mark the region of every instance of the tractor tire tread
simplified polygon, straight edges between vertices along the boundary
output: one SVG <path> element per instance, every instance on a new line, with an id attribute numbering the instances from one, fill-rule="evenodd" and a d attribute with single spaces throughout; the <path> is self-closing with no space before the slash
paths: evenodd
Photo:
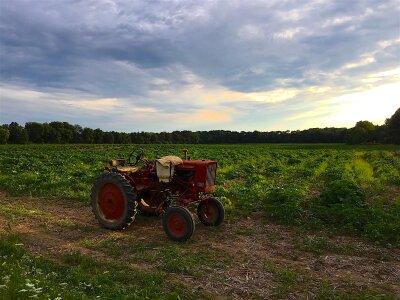
<path id="1" fill-rule="evenodd" d="M 195 223 L 191 213 L 190 212 L 187 208 L 178 206 L 171 206 L 173 207 L 168 207 L 163 216 L 162 220 L 163 228 L 169 239 L 179 242 L 184 242 L 188 240 L 193 234 L 195 230 Z M 180 213 L 185 219 L 187 223 L 188 226 L 187 231 L 182 237 L 177 237 L 173 235 L 169 232 L 168 223 L 168 216 L 170 213 L 174 213 L 175 212 Z"/>
<path id="2" fill-rule="evenodd" d="M 224 221 L 225 217 L 225 209 L 222 203 L 216 198 L 212 197 L 208 199 L 209 203 L 213 203 L 216 207 L 218 211 L 218 216 L 217 220 L 213 223 L 208 222 L 207 220 L 203 218 L 202 211 L 202 206 L 204 206 L 205 205 L 203 201 L 199 203 L 198 207 L 197 208 L 197 214 L 199 219 L 203 225 L 208 226 L 218 226 Z"/>
<path id="3" fill-rule="evenodd" d="M 127 228 L 135 219 L 137 212 L 137 197 L 128 181 L 121 175 L 117 173 L 112 172 L 108 172 L 99 176 L 99 177 L 91 189 L 91 195 L 90 195 L 92 211 L 99 223 L 104 227 L 111 230 L 123 230 Z M 95 208 L 94 202 L 97 201 L 96 194 L 99 192 L 97 191 L 100 185 L 101 186 L 103 182 L 107 182 L 112 181 L 120 186 L 125 197 L 127 201 L 127 205 L 128 209 L 122 221 L 119 225 L 115 226 L 110 226 L 104 223 Z"/>

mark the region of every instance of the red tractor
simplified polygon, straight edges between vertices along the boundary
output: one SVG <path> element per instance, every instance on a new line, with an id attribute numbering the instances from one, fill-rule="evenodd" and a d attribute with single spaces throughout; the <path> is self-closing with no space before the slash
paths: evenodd
<path id="1" fill-rule="evenodd" d="M 197 202 L 197 214 L 201 222 L 206 226 L 218 226 L 223 222 L 225 214 L 224 208 L 220 201 L 212 196 L 211 192 L 215 189 L 217 162 L 212 160 L 192 160 L 187 158 L 187 149 L 184 150 L 185 155 L 184 159 L 174 156 L 166 156 L 153 161 L 145 159 L 143 149 L 134 149 L 129 155 L 127 160 L 123 159 L 114 159 L 110 161 L 110 166 L 106 167 L 104 172 L 97 180 L 91 189 L 91 202 L 93 213 L 100 224 L 107 229 L 116 230 L 124 229 L 134 221 L 137 210 L 149 215 L 162 215 L 163 228 L 170 239 L 176 241 L 184 241 L 190 238 L 194 231 L 195 224 L 191 214 L 185 206 Z M 135 153 L 135 162 L 131 161 Z"/>

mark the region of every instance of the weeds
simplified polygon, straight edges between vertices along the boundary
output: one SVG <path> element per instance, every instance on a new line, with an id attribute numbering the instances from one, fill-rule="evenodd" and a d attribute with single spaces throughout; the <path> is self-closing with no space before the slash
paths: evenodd
<path id="1" fill-rule="evenodd" d="M 0 236 L 0 299 L 30 299 L 34 298 L 47 299 L 92 299 L 96 298 L 113 299 L 120 299 L 128 297 L 130 299 L 180 299 L 178 294 L 170 293 L 169 289 L 173 289 L 175 285 L 167 286 L 165 275 L 159 271 L 146 271 L 135 269 L 124 263 L 99 261 L 79 253 L 63 254 L 58 262 L 46 259 L 33 257 L 25 252 L 21 238 L 14 235 L 8 236 Z M 193 294 L 180 285 L 176 285 L 180 295 L 185 295 L 189 298 L 194 298 Z"/>
<path id="2" fill-rule="evenodd" d="M 319 255 L 325 253 L 334 253 L 344 255 L 352 255 L 358 251 L 351 245 L 345 245 L 336 243 L 331 241 L 327 236 L 322 235 L 316 236 L 310 236 L 308 237 L 295 239 L 293 242 L 294 247 L 299 250 L 304 251 L 310 252 Z"/>
<path id="3" fill-rule="evenodd" d="M 395 296 L 386 294 L 384 291 L 379 291 L 370 289 L 366 289 L 361 292 L 351 288 L 343 289 L 337 289 L 333 287 L 326 281 L 322 281 L 319 287 L 319 289 L 315 296 L 316 299 L 321 300 L 329 299 L 333 300 L 350 299 L 379 300 L 392 300 L 396 299 Z"/>
<path id="4" fill-rule="evenodd" d="M 218 160 L 217 188 L 216 193 L 224 203 L 229 218 L 240 218 L 263 210 L 267 218 L 279 223 L 314 229 L 324 228 L 342 233 L 360 235 L 382 244 L 396 246 L 400 244 L 398 205 L 393 194 L 400 184 L 400 163 L 399 148 L 390 146 L 298 145 L 191 145 L 191 158 L 198 159 L 208 158 Z M 130 149 L 129 145 L 3 145 L 0 148 L 0 189 L 15 195 L 25 194 L 53 198 L 69 198 L 87 202 L 91 186 L 111 157 L 125 157 Z M 145 145 L 146 155 L 151 159 L 168 154 L 179 155 L 183 145 Z M 392 200 L 385 204 L 373 203 L 377 197 Z M 6 211 L 2 212 L 22 215 L 24 212 Z M 73 224 L 64 223 L 59 225 L 73 226 Z"/>
<path id="5" fill-rule="evenodd" d="M 299 274 L 295 271 L 291 269 L 284 267 L 279 266 L 279 265 L 273 263 L 269 263 L 264 267 L 274 275 L 274 279 L 278 284 L 276 288 L 275 289 L 278 294 L 283 297 L 284 296 L 293 291 L 300 280 L 299 278 Z"/>

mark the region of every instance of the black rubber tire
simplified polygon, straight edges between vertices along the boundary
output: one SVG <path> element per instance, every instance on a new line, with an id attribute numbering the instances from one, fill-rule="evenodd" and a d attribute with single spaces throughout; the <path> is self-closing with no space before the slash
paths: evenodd
<path id="1" fill-rule="evenodd" d="M 188 209 L 181 207 L 169 207 L 166 211 L 163 216 L 162 222 L 163 224 L 163 228 L 165 232 L 170 239 L 174 241 L 183 242 L 189 239 L 192 235 L 195 229 L 195 224 L 192 216 Z M 181 221 L 178 222 L 184 227 L 182 230 L 178 228 L 177 232 L 178 231 L 182 231 L 181 233 L 177 233 L 174 227 L 175 224 L 170 224 L 175 222 L 173 222 L 172 218 L 177 218 Z M 180 227 L 178 223 L 177 227 Z"/>
<path id="2" fill-rule="evenodd" d="M 224 221 L 225 215 L 225 210 L 222 204 L 218 199 L 214 198 L 209 198 L 208 201 L 208 206 L 211 207 L 214 214 L 209 218 L 206 214 L 206 205 L 205 201 L 200 202 L 197 208 L 197 214 L 200 221 L 206 226 L 218 226 Z"/>
<path id="3" fill-rule="evenodd" d="M 92 210 L 95 216 L 99 223 L 104 227 L 111 230 L 121 230 L 126 228 L 134 221 L 137 211 L 136 206 L 137 208 L 137 198 L 131 187 L 130 183 L 121 175 L 117 173 L 112 172 L 108 172 L 99 176 L 97 180 L 94 184 L 91 190 L 91 202 Z M 106 184 L 111 184 L 117 187 L 122 192 L 123 198 L 123 210 L 122 214 L 120 218 L 111 220 L 106 218 L 100 207 L 99 200 L 100 193 L 102 189 Z"/>

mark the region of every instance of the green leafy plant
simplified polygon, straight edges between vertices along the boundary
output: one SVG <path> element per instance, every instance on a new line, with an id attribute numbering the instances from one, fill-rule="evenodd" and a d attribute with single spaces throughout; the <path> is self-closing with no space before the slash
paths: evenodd
<path id="1" fill-rule="evenodd" d="M 324 192 L 320 195 L 323 204 L 328 205 L 340 204 L 360 207 L 361 206 L 365 205 L 365 201 L 366 197 L 363 191 L 354 181 L 348 180 L 340 179 L 342 180 L 336 180 L 332 182 Z"/>

